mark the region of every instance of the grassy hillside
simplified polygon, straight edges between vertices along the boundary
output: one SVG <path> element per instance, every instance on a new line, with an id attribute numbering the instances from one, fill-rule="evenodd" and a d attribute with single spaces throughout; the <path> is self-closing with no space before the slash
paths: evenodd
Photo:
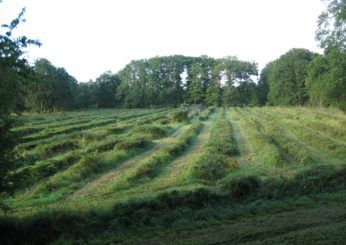
<path id="1" fill-rule="evenodd" d="M 200 112 L 194 111 L 187 113 L 179 109 L 136 109 L 126 110 L 114 109 L 22 116 L 14 130 L 20 137 L 17 150 L 22 159 L 13 174 L 15 193 L 4 200 L 11 209 L 0 217 L 0 228 L 5 232 L 4 243 L 70 243 L 173 244 L 208 244 L 212 243 L 237 244 L 290 244 L 299 243 L 342 244 L 346 238 L 346 115 L 340 110 L 326 109 L 266 107 L 254 108 L 208 108 Z"/>

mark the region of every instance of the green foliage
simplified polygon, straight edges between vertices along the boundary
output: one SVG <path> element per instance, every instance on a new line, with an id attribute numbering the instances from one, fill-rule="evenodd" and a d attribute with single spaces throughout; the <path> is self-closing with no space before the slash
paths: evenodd
<path id="1" fill-rule="evenodd" d="M 121 81 L 116 93 L 116 98 L 123 106 L 132 108 L 135 107 L 151 107 L 176 106 L 182 103 L 184 98 L 184 93 L 181 75 L 189 62 L 190 58 L 182 56 L 172 56 L 168 57 L 155 57 L 148 60 L 140 60 L 132 61 L 119 72 L 119 77 Z"/>
<path id="2" fill-rule="evenodd" d="M 256 86 L 253 82 L 251 76 L 257 75 L 257 64 L 252 62 L 239 61 L 236 57 L 227 57 L 220 60 L 223 69 L 225 73 L 224 76 L 226 79 L 226 83 L 223 89 L 223 101 L 224 105 L 246 105 L 253 102 L 258 99 L 253 99 L 253 97 L 256 97 L 256 90 L 254 89 Z"/>
<path id="3" fill-rule="evenodd" d="M 10 24 L 1 26 L 1 30 L 6 34 L 0 34 L 0 114 L 0 193 L 9 191 L 11 184 L 7 176 L 8 172 L 14 168 L 15 155 L 13 151 L 14 143 L 14 134 L 9 130 L 13 127 L 14 119 L 11 115 L 12 112 L 16 111 L 16 103 L 20 97 L 23 88 L 23 84 L 27 81 L 31 72 L 26 59 L 23 57 L 24 49 L 30 45 L 41 45 L 37 40 L 28 39 L 26 36 L 17 37 L 13 37 L 12 33 L 19 23 L 23 21 L 23 17 L 25 10 L 24 8 L 19 15 Z"/>
<path id="4" fill-rule="evenodd" d="M 48 60 L 44 59 L 40 59 L 35 62 L 34 68 L 36 79 L 28 87 L 28 91 L 27 100 L 32 110 L 43 112 L 50 112 L 54 111 L 67 110 L 73 108 L 75 103 L 74 99 L 75 93 L 77 86 L 77 81 L 73 77 L 68 74 L 64 68 L 57 68 L 51 64 Z"/>
<path id="5" fill-rule="evenodd" d="M 207 105 L 212 106 L 219 106 L 221 103 L 221 96 L 222 90 L 219 81 L 212 81 L 210 85 L 207 89 L 206 92 L 206 96 L 205 101 Z"/>
<path id="6" fill-rule="evenodd" d="M 327 9 L 320 14 L 318 20 L 318 28 L 316 32 L 316 40 L 320 42 L 320 47 L 325 48 L 323 49 L 328 49 L 332 47 L 337 47 L 345 53 L 346 51 L 345 22 L 346 24 L 346 5 L 345 0 L 328 0 L 326 1 L 328 4 Z"/>
<path id="7" fill-rule="evenodd" d="M 99 108 L 110 108 L 115 107 L 117 102 L 116 103 L 115 95 L 118 85 L 119 87 L 120 81 L 117 75 L 114 75 L 110 72 L 105 72 L 98 77 L 95 82 L 97 88 L 95 98 L 96 96 L 96 101 L 98 109 Z"/>
<path id="8" fill-rule="evenodd" d="M 278 59 L 267 65 L 267 80 L 269 85 L 268 102 L 273 105 L 304 105 L 308 98 L 308 93 L 306 87 L 305 80 L 307 73 L 308 66 L 313 58 L 313 54 L 309 51 L 304 49 L 292 49 L 283 55 Z"/>
<path id="9" fill-rule="evenodd" d="M 269 91 L 268 76 L 268 70 L 270 65 L 268 65 L 262 69 L 259 80 L 258 81 L 257 90 L 258 104 L 261 105 L 266 105 L 266 104 L 268 100 L 267 96 Z"/>
<path id="10" fill-rule="evenodd" d="M 313 106 L 334 106 L 341 109 L 345 111 L 346 109 L 346 54 L 341 52 L 338 48 L 330 48 L 326 55 L 322 56 L 318 56 L 312 61 L 308 71 L 308 75 L 306 81 L 307 86 L 309 91 L 310 101 Z"/>

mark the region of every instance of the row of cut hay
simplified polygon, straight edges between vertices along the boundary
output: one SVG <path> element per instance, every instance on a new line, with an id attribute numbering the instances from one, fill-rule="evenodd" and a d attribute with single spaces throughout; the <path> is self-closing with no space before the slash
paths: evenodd
<path id="1" fill-rule="evenodd" d="M 263 131 L 266 136 L 271 142 L 277 146 L 282 153 L 283 157 L 288 161 L 300 164 L 309 164 L 315 162 L 312 156 L 312 152 L 306 147 L 294 138 L 290 136 L 288 131 L 284 128 L 280 126 L 280 121 L 275 118 L 276 117 L 269 116 L 263 113 L 259 113 L 255 112 L 251 109 L 249 114 L 249 118 L 259 121 L 263 127 Z"/>
<path id="2" fill-rule="evenodd" d="M 233 129 L 229 121 L 225 117 L 225 108 L 223 108 L 221 112 L 213 123 L 210 137 L 208 143 L 204 148 L 202 153 L 197 158 L 194 163 L 190 174 L 194 177 L 205 180 L 213 182 L 223 177 L 228 173 L 233 170 L 237 168 L 235 157 L 238 153 L 237 145 L 234 139 Z"/>
<path id="3" fill-rule="evenodd" d="M 40 131 L 51 130 L 55 130 L 61 127 L 90 123 L 102 121 L 109 119 L 120 118 L 129 114 L 128 112 L 117 109 L 107 114 L 102 114 L 102 112 L 99 114 L 93 113 L 95 114 L 79 116 L 77 111 L 73 117 L 71 111 L 71 117 L 67 117 L 66 119 L 62 118 L 56 121 L 55 120 L 44 123 L 32 125 L 28 122 L 25 124 L 15 128 L 12 130 L 18 135 L 22 137 L 26 135 L 36 133 Z M 141 112 L 132 111 L 131 114 L 136 114 Z"/>
<path id="4" fill-rule="evenodd" d="M 21 186 L 24 186 L 28 184 L 32 184 L 39 180 L 52 175 L 78 162 L 77 161 L 90 155 L 100 155 L 102 152 L 104 155 L 111 154 L 115 154 L 118 152 L 129 152 L 133 150 L 142 150 L 147 148 L 152 144 L 152 140 L 166 136 L 170 132 L 171 128 L 167 126 L 144 125 L 139 128 L 135 128 L 126 134 L 109 138 L 106 140 L 98 142 L 95 144 L 91 144 L 84 148 L 77 151 L 68 152 L 65 154 L 57 156 L 53 158 L 38 161 L 31 165 L 27 165 L 14 172 L 15 179 L 21 178 Z M 126 158 L 126 154 L 119 154 L 122 156 Z M 118 157 L 117 160 L 124 160 Z M 98 171 L 102 171 L 102 169 L 98 169 Z"/>
<path id="5" fill-rule="evenodd" d="M 192 143 L 199 133 L 203 126 L 201 122 L 196 121 L 186 129 L 185 129 L 174 139 L 167 144 L 164 144 L 159 150 L 155 152 L 151 155 L 143 160 L 138 162 L 133 168 L 129 169 L 120 176 L 115 182 L 108 186 L 107 190 L 111 192 L 121 190 L 127 189 L 139 182 L 142 183 L 146 180 L 152 179 L 158 175 L 162 170 L 166 166 L 177 157 L 183 153 L 186 149 Z"/>
<path id="6" fill-rule="evenodd" d="M 319 149 L 326 153 L 340 155 L 345 155 L 346 153 L 346 143 L 334 140 L 333 139 L 306 127 L 301 126 L 299 123 L 293 123 L 290 121 L 283 120 L 281 125 L 283 125 L 294 134 L 296 135 L 296 137 L 308 144 Z"/>
<path id="7" fill-rule="evenodd" d="M 120 120 L 124 120 L 134 118 L 139 116 L 151 114 L 152 112 L 148 111 L 150 112 L 145 111 L 137 114 L 129 115 L 125 115 L 121 117 L 117 117 L 93 121 L 91 122 L 78 124 L 55 128 L 48 128 L 36 134 L 31 134 L 33 135 L 26 136 L 20 139 L 21 142 L 26 142 L 41 139 L 49 138 L 55 135 L 64 134 L 68 134 L 72 132 L 84 130 L 91 129 L 95 127 L 101 127 L 115 123 L 119 121 Z"/>
<path id="8" fill-rule="evenodd" d="M 139 135 L 130 137 L 120 143 L 119 142 L 119 147 L 115 146 L 116 150 L 102 153 L 93 153 L 84 155 L 79 161 L 64 171 L 56 174 L 43 183 L 39 185 L 35 192 L 38 196 L 41 192 L 47 194 L 58 190 L 59 189 L 66 189 L 65 194 L 67 194 L 72 191 L 81 187 L 80 184 L 95 175 L 101 173 L 117 166 L 124 161 L 145 150 L 152 146 L 152 143 L 146 135 Z"/>
<path id="9" fill-rule="evenodd" d="M 94 135 L 84 134 L 82 138 L 76 137 L 72 137 L 72 139 L 68 139 L 55 140 L 46 144 L 39 145 L 34 149 L 30 151 L 24 151 L 21 158 L 22 162 L 21 167 L 14 171 L 12 175 L 14 180 L 21 180 L 19 185 L 15 184 L 17 188 L 27 187 L 41 180 L 67 168 L 76 163 L 84 156 L 91 154 L 102 153 L 108 151 L 128 150 L 130 148 L 137 148 L 146 147 L 147 142 L 143 140 L 139 140 L 139 135 L 144 139 L 148 138 L 150 140 L 164 137 L 172 131 L 171 127 L 167 125 L 142 124 L 140 119 L 133 119 L 132 123 L 128 123 L 121 125 L 113 126 L 111 131 L 108 126 L 106 131 L 113 132 L 105 137 L 101 131 L 102 137 L 98 137 L 96 142 Z M 156 119 L 165 115 L 162 112 L 157 115 L 150 116 Z M 146 122 L 150 118 L 146 115 L 142 120 Z M 114 134 L 115 132 L 124 133 L 119 135 Z M 101 134 L 98 130 L 96 133 Z M 136 125 L 141 124 L 141 126 Z"/>
<path id="10" fill-rule="evenodd" d="M 107 127 L 103 129 L 95 131 L 83 131 L 79 133 L 74 134 L 69 138 L 55 139 L 51 141 L 44 144 L 39 144 L 33 149 L 26 151 L 21 152 L 21 157 L 25 165 L 29 165 L 36 161 L 46 159 L 70 151 L 83 148 L 89 152 L 96 149 L 100 152 L 110 150 L 119 140 L 118 135 L 126 132 L 141 122 L 136 120 L 136 124 L 132 123 L 122 124 L 111 127 Z M 162 130 L 161 135 L 168 127 L 167 125 L 164 130 L 163 127 L 157 127 L 157 130 Z M 155 127 L 146 125 L 139 128 Z M 156 134 L 160 134 L 158 131 Z M 18 153 L 19 151 L 18 147 L 17 149 Z"/>
<path id="11" fill-rule="evenodd" d="M 40 139 L 29 142 L 19 144 L 16 148 L 17 152 L 22 153 L 25 151 L 29 151 L 42 144 L 50 143 L 50 141 L 57 141 L 71 138 L 72 139 L 82 139 L 88 141 L 100 140 L 110 134 L 114 134 L 121 133 L 118 131 L 122 131 L 126 130 L 129 125 L 134 125 L 134 123 L 141 123 L 141 121 L 157 115 L 154 114 L 159 114 L 163 115 L 166 111 L 163 112 L 153 113 L 147 113 L 134 116 L 132 114 L 129 118 L 128 116 L 122 118 L 118 118 L 118 120 L 116 123 L 105 126 L 96 126 L 87 130 L 75 131 L 67 134 L 55 135 L 49 138 Z"/>
<path id="12" fill-rule="evenodd" d="M 208 120 L 209 116 L 215 111 L 215 107 L 212 106 L 207 108 L 201 112 L 198 119 L 202 121 L 204 121 Z"/>
<path id="13" fill-rule="evenodd" d="M 199 133 L 203 125 L 199 122 L 195 122 L 181 135 L 180 135 L 172 142 L 165 146 L 157 152 L 155 153 L 148 159 L 144 162 L 138 165 L 139 166 L 128 174 L 127 179 L 131 182 L 136 181 L 140 179 L 147 178 L 153 178 L 158 175 L 161 167 L 166 165 L 170 162 L 176 157 L 180 155 L 193 141 Z"/>
<path id="14" fill-rule="evenodd" d="M 344 120 L 338 118 L 326 117 L 322 118 L 316 115 L 316 111 L 311 109 L 309 110 L 305 109 L 304 111 L 299 111 L 303 109 L 296 108 L 298 109 L 294 109 L 296 110 L 283 108 L 282 110 L 278 110 L 281 108 L 253 108 L 252 110 L 257 112 L 261 114 L 265 114 L 270 115 L 278 119 L 290 121 L 293 123 L 297 123 L 298 122 L 303 126 L 316 131 L 316 132 L 325 134 L 327 137 L 331 137 L 337 140 L 346 141 L 346 130 L 344 126 L 346 122 L 346 119 Z"/>
<path id="15" fill-rule="evenodd" d="M 266 117 L 268 121 L 274 121 L 278 124 L 281 125 L 291 132 L 295 137 L 309 145 L 313 146 L 326 153 L 330 154 L 334 154 L 343 156 L 346 152 L 346 143 L 340 140 L 336 140 L 332 137 L 326 135 L 325 132 L 321 132 L 308 127 L 303 123 L 282 117 L 278 117 L 272 114 L 257 113 L 256 117 Z"/>
<path id="16" fill-rule="evenodd" d="M 98 109 L 96 110 L 90 110 L 76 111 L 64 112 L 60 115 L 59 113 L 45 113 L 39 114 L 25 113 L 19 117 L 16 124 L 17 126 L 14 130 L 20 130 L 28 128 L 51 126 L 67 125 L 68 122 L 74 123 L 75 122 L 87 120 L 101 119 L 112 118 L 118 116 L 128 115 L 129 111 L 126 109 Z M 149 109 L 131 109 L 131 113 L 134 114 L 140 113 L 144 111 L 149 111 Z"/>
<path id="17" fill-rule="evenodd" d="M 251 119 L 245 111 L 244 109 L 238 108 L 231 108 L 230 111 L 233 116 L 233 119 L 237 121 L 239 125 L 243 130 L 247 137 L 248 138 L 252 153 L 251 154 L 251 159 L 253 162 L 261 164 L 267 166 L 281 166 L 283 163 L 281 154 L 279 148 L 273 143 L 269 137 L 265 134 L 263 126 L 259 121 Z"/>

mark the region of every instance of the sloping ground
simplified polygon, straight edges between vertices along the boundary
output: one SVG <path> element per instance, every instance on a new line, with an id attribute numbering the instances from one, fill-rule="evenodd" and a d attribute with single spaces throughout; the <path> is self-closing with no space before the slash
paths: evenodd
<path id="1" fill-rule="evenodd" d="M 345 113 L 337 112 L 329 118 L 328 111 L 304 108 L 231 108 L 227 110 L 207 110 L 201 114 L 173 126 L 179 128 L 173 134 L 151 139 L 151 147 L 132 155 L 116 164 L 110 160 L 110 167 L 96 173 L 89 171 L 84 179 L 77 178 L 78 172 L 71 175 L 71 188 L 63 186 L 55 192 L 65 194 L 56 199 L 51 193 L 39 192 L 33 201 L 16 198 L 10 199 L 14 208 L 14 215 L 0 219 L 0 229 L 5 231 L 4 244 L 9 244 L 17 239 L 31 243 L 55 242 L 62 244 L 94 243 L 129 244 L 343 244 L 346 239 L 346 162 L 345 141 L 346 129 L 342 126 L 346 119 Z M 221 155 L 221 159 L 230 159 L 237 162 L 218 179 L 205 179 L 193 176 L 192 171 L 196 164 L 204 164 L 204 160 L 197 161 L 210 145 L 210 139 L 217 143 L 225 134 L 237 148 L 237 153 Z M 147 119 L 138 112 L 133 113 L 135 120 L 130 128 L 123 131 L 107 131 L 115 140 L 122 139 L 138 134 L 135 128 L 145 124 Z M 162 129 L 170 124 L 168 116 L 155 117 L 155 111 L 148 111 L 149 124 L 159 125 Z M 224 125 L 230 122 L 230 126 L 218 131 L 218 138 L 212 137 L 217 124 L 215 118 L 222 118 Z M 192 127 L 196 128 L 184 144 L 179 141 Z M 210 171 L 220 171 L 218 162 L 209 161 Z M 102 137 L 88 141 L 88 145 L 103 143 Z M 223 152 L 223 145 L 214 144 L 215 151 Z M 94 161 L 89 161 L 84 167 L 93 167 Z M 101 159 L 109 153 L 97 152 Z M 112 148 L 110 152 L 116 154 L 118 149 Z M 26 217 L 19 220 L 20 215 Z"/>
<path id="2" fill-rule="evenodd" d="M 191 187 L 195 185 L 194 183 L 186 179 L 186 175 L 191 163 L 200 155 L 203 148 L 207 143 L 210 135 L 211 125 L 211 121 L 204 122 L 204 126 L 201 132 L 193 143 L 182 155 L 178 157 L 173 161 L 163 170 L 161 174 L 152 180 L 147 183 L 140 184 L 139 186 L 133 188 L 122 193 L 118 193 L 114 195 L 119 197 L 124 196 L 129 196 L 136 195 L 136 197 L 142 196 L 146 194 L 164 190 L 168 190 L 175 187 Z M 112 197 L 112 195 L 109 196 Z"/>
<path id="3" fill-rule="evenodd" d="M 185 125 L 174 132 L 171 136 L 160 139 L 156 141 L 156 145 L 154 148 L 126 161 L 116 168 L 102 175 L 93 181 L 89 183 L 81 189 L 67 198 L 69 199 L 73 199 L 86 196 L 93 197 L 99 195 L 103 193 L 102 191 L 118 177 L 122 174 L 128 169 L 132 167 L 137 163 L 144 160 L 149 157 L 154 153 L 159 151 L 162 147 L 168 144 L 182 132 L 187 129 L 190 125 Z"/>

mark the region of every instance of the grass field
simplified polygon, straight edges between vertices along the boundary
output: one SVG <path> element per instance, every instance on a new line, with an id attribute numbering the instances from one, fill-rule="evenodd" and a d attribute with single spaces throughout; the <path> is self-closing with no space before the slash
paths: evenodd
<path id="1" fill-rule="evenodd" d="M 111 109 L 58 113 L 43 115 L 25 115 L 19 118 L 17 127 L 13 130 L 19 135 L 19 142 L 16 148 L 21 160 L 16 170 L 12 173 L 16 190 L 13 196 L 6 197 L 5 202 L 11 209 L 0 217 L 0 227 L 5 232 L 2 240 L 4 244 L 21 243 L 37 243 L 74 244 L 78 243 L 165 244 L 341 244 L 346 240 L 346 114 L 334 109 L 265 107 L 231 108 L 215 108 L 209 107 L 200 112 L 194 111 L 187 113 L 180 109 Z"/>

